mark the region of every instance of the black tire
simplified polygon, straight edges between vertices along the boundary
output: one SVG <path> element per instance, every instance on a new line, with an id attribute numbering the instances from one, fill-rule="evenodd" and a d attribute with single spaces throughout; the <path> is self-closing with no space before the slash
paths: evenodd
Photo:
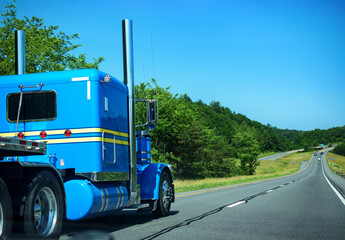
<path id="1" fill-rule="evenodd" d="M 153 215 L 157 217 L 163 217 L 168 216 L 170 212 L 171 202 L 170 192 L 172 188 L 172 181 L 170 177 L 166 171 L 163 171 L 160 178 L 159 191 L 159 198 L 157 201 L 157 206 L 156 210 L 153 211 Z"/>
<path id="2" fill-rule="evenodd" d="M 60 235 L 62 228 L 64 216 L 64 199 L 63 192 L 55 176 L 50 171 L 41 171 L 34 177 L 29 185 L 29 189 L 27 199 L 25 202 L 24 213 L 24 231 L 27 236 L 37 239 L 39 238 L 58 239 Z"/>
<path id="3" fill-rule="evenodd" d="M 0 239 L 5 239 L 5 237 L 9 235 L 12 231 L 13 219 L 13 211 L 11 197 L 8 190 L 6 185 L 0 177 Z"/>

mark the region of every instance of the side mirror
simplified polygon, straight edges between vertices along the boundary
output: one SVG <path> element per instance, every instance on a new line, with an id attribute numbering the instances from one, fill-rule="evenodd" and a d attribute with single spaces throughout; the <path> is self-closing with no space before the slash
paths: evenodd
<path id="1" fill-rule="evenodd" d="M 148 122 L 147 127 L 148 125 L 148 130 L 151 131 L 156 127 L 156 124 L 153 122 Z"/>
<path id="2" fill-rule="evenodd" d="M 153 130 L 158 122 L 158 102 L 155 98 L 154 100 L 149 100 L 151 101 L 147 102 L 148 104 L 148 118 L 147 120 L 148 128 L 151 132 Z"/>
<path id="3" fill-rule="evenodd" d="M 149 122 L 155 121 L 155 102 L 150 102 L 149 105 Z"/>
<path id="4" fill-rule="evenodd" d="M 135 127 L 140 127 L 147 126 L 149 131 L 151 131 L 155 128 L 157 123 L 158 123 L 158 100 L 154 99 L 153 100 L 143 99 L 137 99 L 136 102 L 145 102 L 146 104 L 146 123 L 138 125 Z"/>

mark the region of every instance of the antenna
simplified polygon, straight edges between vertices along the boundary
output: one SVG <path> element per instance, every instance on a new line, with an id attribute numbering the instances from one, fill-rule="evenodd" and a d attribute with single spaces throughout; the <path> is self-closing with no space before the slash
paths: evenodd
<path id="1" fill-rule="evenodd" d="M 154 63 L 153 48 L 152 33 L 151 34 L 151 48 L 152 62 L 153 74 L 153 78 L 155 78 L 155 72 Z"/>

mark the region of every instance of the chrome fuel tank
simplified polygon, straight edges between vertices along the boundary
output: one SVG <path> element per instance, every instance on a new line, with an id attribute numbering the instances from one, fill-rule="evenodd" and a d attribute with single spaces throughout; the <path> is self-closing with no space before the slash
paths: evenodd
<path id="1" fill-rule="evenodd" d="M 64 183 L 66 194 L 66 206 L 67 218 L 69 220 L 77 220 L 101 216 L 117 212 L 126 206 L 128 199 L 128 192 L 125 186 L 113 183 L 101 182 L 103 183 L 95 183 L 85 179 L 77 179 L 75 180 L 71 180 Z"/>

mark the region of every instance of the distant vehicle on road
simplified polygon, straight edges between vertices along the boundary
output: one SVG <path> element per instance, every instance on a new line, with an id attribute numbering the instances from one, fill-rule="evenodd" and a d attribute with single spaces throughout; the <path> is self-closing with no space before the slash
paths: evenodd
<path id="1" fill-rule="evenodd" d="M 317 153 L 314 153 L 314 156 L 317 156 Z"/>

